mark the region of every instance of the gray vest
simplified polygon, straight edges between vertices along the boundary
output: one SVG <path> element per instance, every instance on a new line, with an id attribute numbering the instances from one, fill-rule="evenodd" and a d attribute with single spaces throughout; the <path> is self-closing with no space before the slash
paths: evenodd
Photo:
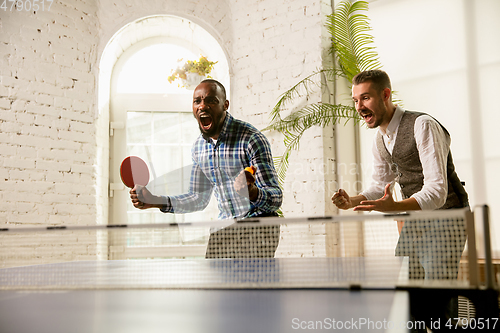
<path id="1" fill-rule="evenodd" d="M 422 189 L 424 178 L 422 165 L 419 156 L 414 135 L 414 123 L 417 118 L 425 113 L 406 111 L 403 115 L 400 123 L 392 155 L 387 150 L 383 141 L 382 135 L 378 132 L 376 138 L 376 142 L 377 148 L 383 158 L 389 165 L 393 173 L 398 179 L 404 199 L 408 198 Z M 468 206 L 468 196 L 455 171 L 451 151 L 450 151 L 447 158 L 447 169 L 448 191 L 446 202 L 440 209 L 462 208 Z M 440 124 L 447 136 L 449 132 Z"/>

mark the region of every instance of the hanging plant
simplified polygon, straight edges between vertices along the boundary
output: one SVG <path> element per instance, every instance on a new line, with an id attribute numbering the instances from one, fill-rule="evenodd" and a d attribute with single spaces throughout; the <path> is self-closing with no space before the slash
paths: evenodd
<path id="1" fill-rule="evenodd" d="M 172 71 L 171 75 L 167 78 L 170 84 L 179 79 L 182 81 L 182 85 L 179 84 L 179 86 L 186 87 L 195 86 L 205 78 L 213 78 L 208 74 L 210 74 L 214 66 L 217 62 L 213 62 L 208 60 L 205 56 L 200 56 L 199 60 L 188 60 L 181 66 Z M 178 60 L 182 61 L 183 59 Z"/>

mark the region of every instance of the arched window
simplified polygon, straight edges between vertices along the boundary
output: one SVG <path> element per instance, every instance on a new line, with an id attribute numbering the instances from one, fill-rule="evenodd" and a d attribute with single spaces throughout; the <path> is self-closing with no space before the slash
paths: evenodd
<path id="1" fill-rule="evenodd" d="M 109 92 L 104 91 L 104 96 L 109 94 L 109 104 L 104 103 L 100 95 L 99 108 L 101 113 L 109 107 L 109 224 L 180 222 L 213 219 L 217 217 L 216 203 L 214 199 L 204 212 L 185 214 L 165 214 L 156 209 L 142 210 L 135 209 L 130 202 L 129 190 L 122 185 L 119 173 L 120 162 L 127 156 L 134 155 L 143 158 L 149 166 L 151 180 L 148 187 L 152 193 L 159 195 L 172 195 L 185 193 L 188 187 L 191 165 L 191 147 L 199 134 L 198 125 L 192 114 L 192 95 L 194 86 L 182 86 L 181 82 L 168 82 L 168 77 L 176 67 L 180 66 L 187 60 L 197 60 L 201 55 L 217 63 L 210 75 L 224 84 L 229 91 L 229 71 L 225 55 L 218 42 L 206 31 L 192 22 L 181 18 L 169 16 L 161 16 L 139 20 L 122 29 L 107 46 L 108 58 L 103 54 L 101 65 L 106 64 L 109 68 L 101 68 L 101 71 L 109 70 Z M 147 235 L 135 234 L 128 237 L 127 244 L 113 244 L 123 246 L 124 253 L 112 255 L 116 258 L 134 258 L 134 246 L 162 247 L 168 244 L 162 240 L 167 239 L 169 246 L 177 246 L 190 245 L 191 255 L 203 255 L 207 230 L 203 230 L 191 235 L 186 235 L 180 229 L 169 234 Z M 113 43 L 115 42 L 115 54 L 119 53 L 112 62 Z M 199 246 L 199 252 L 192 251 L 193 246 Z"/>

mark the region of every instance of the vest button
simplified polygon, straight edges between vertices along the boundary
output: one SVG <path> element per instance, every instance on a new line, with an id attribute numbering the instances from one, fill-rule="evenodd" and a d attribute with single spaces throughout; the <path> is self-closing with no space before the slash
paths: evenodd
<path id="1" fill-rule="evenodd" d="M 404 188 L 404 185 L 402 184 L 400 184 L 400 188 Z"/>

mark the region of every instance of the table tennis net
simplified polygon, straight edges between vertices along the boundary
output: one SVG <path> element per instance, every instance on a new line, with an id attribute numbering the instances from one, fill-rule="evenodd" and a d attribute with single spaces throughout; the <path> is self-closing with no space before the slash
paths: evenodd
<path id="1" fill-rule="evenodd" d="M 0 235 L 0 289 L 31 288 L 258 288 L 303 287 L 360 287 L 393 288 L 399 285 L 415 285 L 444 282 L 448 285 L 469 285 L 469 270 L 465 211 L 448 211 L 431 214 L 364 215 L 297 218 L 268 218 L 175 224 L 143 224 L 83 226 L 22 227 L 4 228 Z"/>

